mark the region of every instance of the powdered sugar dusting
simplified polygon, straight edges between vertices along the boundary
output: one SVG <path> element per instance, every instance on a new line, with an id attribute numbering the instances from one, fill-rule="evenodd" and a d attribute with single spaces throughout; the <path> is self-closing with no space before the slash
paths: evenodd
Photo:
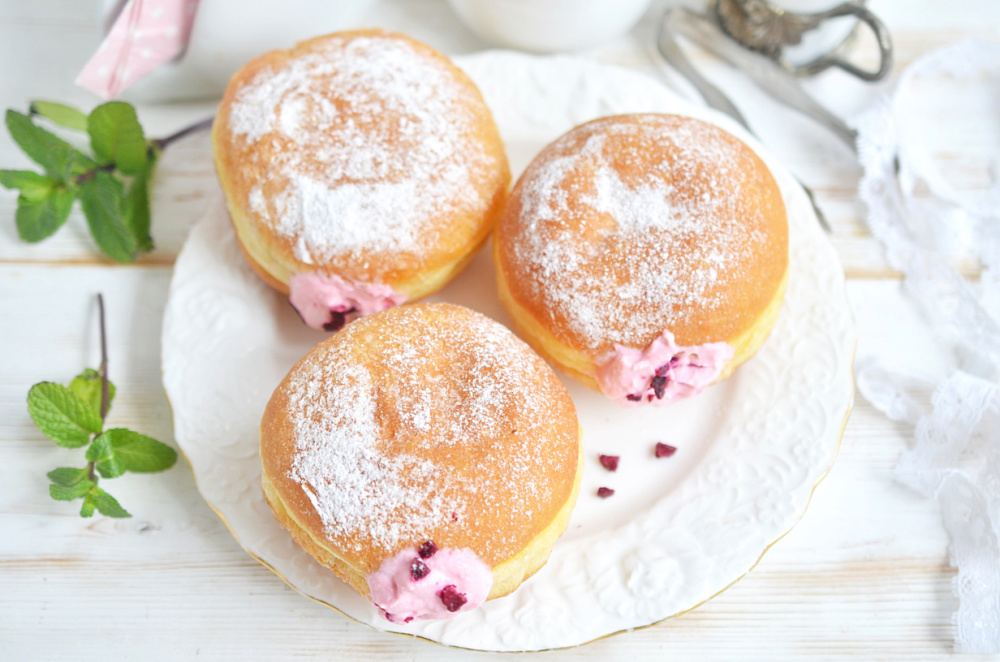
<path id="1" fill-rule="evenodd" d="M 710 125 L 663 115 L 631 116 L 627 122 L 615 117 L 593 122 L 556 141 L 547 149 L 546 158 L 531 165 L 520 182 L 521 215 L 517 219 L 505 218 L 518 272 L 508 278 L 530 283 L 531 297 L 543 300 L 548 310 L 585 347 L 595 350 L 619 343 L 646 342 L 690 316 L 708 314 L 724 305 L 735 265 L 765 246 L 769 237 L 751 217 L 756 211 L 739 205 L 736 196 L 745 183 L 738 170 L 747 157 L 741 145 L 720 139 L 722 131 Z M 669 160 L 654 160 L 647 147 L 669 145 L 675 156 Z"/>
<path id="2" fill-rule="evenodd" d="M 486 178 L 492 163 L 482 146 L 468 138 L 472 125 L 469 118 L 470 91 L 456 84 L 452 74 L 409 43 L 389 35 L 371 34 L 331 38 L 288 60 L 276 70 L 263 71 L 237 93 L 228 118 L 233 135 L 257 146 L 263 162 L 243 164 L 258 180 L 250 192 L 250 206 L 260 222 L 294 241 L 294 257 L 305 264 L 323 264 L 337 255 L 354 255 L 361 251 L 416 251 L 423 242 L 436 243 L 436 223 L 442 212 L 461 210 L 481 214 L 490 203 L 477 194 L 472 183 Z M 261 204 L 263 190 L 273 191 L 280 190 L 270 206 Z"/>
<path id="3" fill-rule="evenodd" d="M 385 515 L 401 508 L 413 513 L 418 526 L 427 526 L 441 505 L 440 499 L 427 501 L 426 487 L 437 488 L 434 465 L 413 455 L 404 453 L 390 459 L 381 456 L 377 448 L 378 428 L 373 400 L 363 396 L 373 390 L 370 375 L 359 366 L 346 366 L 342 371 L 342 380 L 351 387 L 346 402 L 340 402 L 341 407 L 331 407 L 315 381 L 304 380 L 295 383 L 297 453 L 290 474 L 300 484 L 328 528 L 350 533 L 366 527 L 369 519 L 377 519 L 385 523 L 375 532 L 381 540 L 393 540 L 399 537 L 399 525 Z M 419 478 L 409 484 L 399 477 L 410 475 Z"/>
<path id="4" fill-rule="evenodd" d="M 290 379 L 289 414 L 296 434 L 296 454 L 289 474 L 303 488 L 323 522 L 327 536 L 341 545 L 361 533 L 360 544 L 389 556 L 404 546 L 430 539 L 442 542 L 434 533 L 456 521 L 473 528 L 485 516 L 505 520 L 486 551 L 518 549 L 524 544 L 525 519 L 544 509 L 560 487 L 538 477 L 539 467 L 575 463 L 575 436 L 538 442 L 538 427 L 546 422 L 554 387 L 561 388 L 546 366 L 502 325 L 466 311 L 460 324 L 427 325 L 416 305 L 391 310 L 397 318 L 391 328 L 379 328 L 376 339 L 369 335 L 370 321 L 387 313 L 350 323 L 335 340 L 315 350 L 323 353 Z M 378 350 L 360 362 L 349 349 L 358 338 L 377 343 Z"/>

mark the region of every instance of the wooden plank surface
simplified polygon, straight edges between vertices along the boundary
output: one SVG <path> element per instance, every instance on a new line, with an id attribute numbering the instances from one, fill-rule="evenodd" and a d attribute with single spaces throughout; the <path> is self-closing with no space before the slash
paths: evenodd
<path id="1" fill-rule="evenodd" d="M 78 456 L 43 439 L 26 414 L 25 395 L 31 383 L 46 379 L 64 381 L 99 360 L 93 295 L 101 290 L 107 299 L 112 376 L 120 390 L 110 420 L 172 442 L 171 412 L 160 382 L 159 335 L 172 265 L 189 228 L 216 189 L 207 134 L 171 146 L 158 170 L 154 194 L 156 251 L 133 266 L 113 266 L 96 256 L 78 211 L 56 238 L 32 247 L 17 241 L 13 228 L 14 194 L 0 191 L 0 427 L 0 660 L 77 658 L 86 659 L 360 659 L 461 660 L 487 657 L 372 631 L 300 596 L 245 553 L 201 498 L 185 461 L 164 474 L 117 478 L 108 487 L 135 516 L 131 520 L 80 519 L 73 505 L 49 500 L 45 472 Z M 892 468 L 905 448 L 908 431 L 884 418 L 859 396 L 833 470 L 818 488 L 799 525 L 771 549 L 749 575 L 700 608 L 659 625 L 599 641 L 577 650 L 540 653 L 538 659 L 755 660 L 801 659 L 934 660 L 951 657 L 951 614 L 956 608 L 945 535 L 935 506 L 892 481 Z M 858 366 L 874 360 L 934 376 L 945 370 L 950 359 L 901 293 L 900 282 L 865 229 L 864 210 L 855 193 L 860 171 L 850 152 L 779 107 L 708 55 L 692 51 L 698 65 L 731 94 L 769 147 L 815 192 L 834 229 L 831 237 L 849 276 L 848 292 L 859 326 Z M 0 105 L 24 109 L 32 97 L 93 103 L 71 84 L 73 77 L 96 43 L 96 2 L 0 0 Z M 871 2 L 892 29 L 901 66 L 929 49 L 968 35 L 996 39 L 1000 32 L 1000 3 L 983 1 L 890 3 Z M 372 22 L 409 31 L 450 53 L 469 52 L 486 46 L 462 30 L 442 0 L 382 0 L 372 10 Z M 810 91 L 845 117 L 888 88 L 866 88 L 832 73 L 809 83 Z M 642 48 L 664 3 L 660 1 L 631 35 L 587 55 L 657 74 Z M 212 112 L 213 101 L 169 106 L 140 105 L 140 115 L 150 135 L 162 135 Z M 0 133 L 0 167 L 28 165 L 4 131 Z M 958 254 L 955 261 L 973 275 L 979 266 Z M 960 176 L 972 187 L 981 177 L 971 169 Z M 952 129 L 957 149 L 964 139 L 960 122 Z"/>

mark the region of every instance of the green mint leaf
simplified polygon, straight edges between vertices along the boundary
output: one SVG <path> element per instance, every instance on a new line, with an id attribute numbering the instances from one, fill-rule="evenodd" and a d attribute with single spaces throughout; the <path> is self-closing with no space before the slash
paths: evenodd
<path id="1" fill-rule="evenodd" d="M 87 478 L 89 472 L 87 468 L 80 469 L 76 468 L 64 467 L 50 471 L 47 475 L 50 480 L 57 486 L 70 487 L 77 485 L 82 481 Z"/>
<path id="2" fill-rule="evenodd" d="M 92 492 L 88 491 L 88 493 L 84 496 L 84 500 L 81 506 L 80 515 L 86 518 L 92 517 L 95 511 L 96 505 L 96 500 Z M 95 485 L 93 489 L 97 489 Z"/>
<path id="3" fill-rule="evenodd" d="M 50 177 L 61 183 L 69 183 L 70 179 L 96 167 L 95 162 L 60 138 L 33 123 L 30 117 L 13 110 L 6 110 L 6 125 L 13 139 L 30 158 L 43 167 Z"/>
<path id="4" fill-rule="evenodd" d="M 68 448 L 77 448 L 89 443 L 91 433 L 100 433 L 103 426 L 100 415 L 66 387 L 52 382 L 41 382 L 31 387 L 27 398 L 29 415 L 41 431 L 59 445 Z"/>
<path id="5" fill-rule="evenodd" d="M 124 466 L 127 471 L 138 473 L 151 473 L 165 470 L 173 466 L 177 459 L 177 454 L 174 449 L 152 438 L 124 428 L 115 428 L 107 430 L 102 436 L 109 438 L 114 449 L 114 455 Z"/>
<path id="6" fill-rule="evenodd" d="M 74 378 L 69 385 L 70 390 L 74 392 L 80 399 L 88 403 L 95 411 L 100 412 L 102 393 L 102 380 L 99 372 L 93 369 L 88 368 Z M 115 385 L 109 380 L 108 385 L 108 411 L 116 393 Z"/>
<path id="7" fill-rule="evenodd" d="M 94 440 L 87 450 L 86 455 L 87 462 L 95 462 L 95 467 L 103 478 L 115 478 L 125 473 L 125 466 L 116 455 L 112 444 L 111 437 L 106 432 Z"/>
<path id="8" fill-rule="evenodd" d="M 60 103 L 40 100 L 36 100 L 31 103 L 30 108 L 31 113 L 42 116 L 59 125 L 72 129 L 80 131 L 87 131 L 87 115 L 78 109 Z"/>
<path id="9" fill-rule="evenodd" d="M 126 511 L 118 502 L 115 498 L 103 490 L 95 486 L 93 487 L 89 496 L 92 496 L 98 511 L 105 516 L 115 518 L 128 518 L 132 515 Z"/>
<path id="10" fill-rule="evenodd" d="M 81 205 L 92 235 L 102 251 L 114 260 L 121 263 L 129 263 L 135 260 L 137 248 L 137 242 L 126 225 L 123 212 L 124 192 L 122 183 L 108 172 L 97 172 L 93 178 L 80 185 L 80 195 Z"/>
<path id="11" fill-rule="evenodd" d="M 15 219 L 19 235 L 22 240 L 32 243 L 40 241 L 55 233 L 67 219 L 77 196 L 74 191 L 52 179 L 30 171 L 0 170 L 0 184 L 6 188 L 19 190 L 18 203 Z"/>
<path id="12" fill-rule="evenodd" d="M 87 496 L 91 490 L 96 488 L 96 485 L 87 478 L 75 484 L 70 486 L 55 484 L 50 485 L 49 488 L 51 498 L 61 501 L 68 501 Z"/>
<path id="13" fill-rule="evenodd" d="M 42 199 L 48 196 L 56 185 L 56 181 L 32 171 L 22 170 L 0 170 L 0 185 L 8 189 L 15 189 L 20 191 L 20 195 L 32 201 Z"/>
<path id="14" fill-rule="evenodd" d="M 142 252 L 147 252 L 153 249 L 153 242 L 150 233 L 151 219 L 148 189 L 155 168 L 156 158 L 155 153 L 149 160 L 146 165 L 134 178 L 124 199 L 123 210 L 126 225 L 137 242 L 137 249 Z"/>
<path id="15" fill-rule="evenodd" d="M 126 468 L 116 456 L 112 455 L 110 458 L 95 463 L 95 467 L 99 473 L 104 478 L 113 478 L 121 476 L 126 472 Z"/>
<path id="16" fill-rule="evenodd" d="M 76 199 L 76 191 L 57 183 L 46 196 L 34 199 L 23 192 L 18 196 L 18 206 L 14 216 L 19 237 L 26 242 L 35 243 L 47 238 L 56 232 L 66 221 Z"/>
<path id="17" fill-rule="evenodd" d="M 97 106 L 88 117 L 87 128 L 95 155 L 102 164 L 113 163 L 120 172 L 127 174 L 136 174 L 143 170 L 147 161 L 147 144 L 134 108 L 128 103 L 113 101 Z"/>
<path id="18" fill-rule="evenodd" d="M 104 461 L 112 457 L 114 453 L 110 437 L 106 434 L 101 434 L 91 443 L 86 452 L 86 458 L 88 462 L 97 462 Z"/>

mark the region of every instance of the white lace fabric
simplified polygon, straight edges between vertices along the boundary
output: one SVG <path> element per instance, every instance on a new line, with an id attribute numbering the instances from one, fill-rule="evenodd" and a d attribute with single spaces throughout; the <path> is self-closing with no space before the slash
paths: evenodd
<path id="1" fill-rule="evenodd" d="M 920 94 L 927 94 L 929 81 L 942 87 L 936 93 L 968 95 L 963 121 L 979 120 L 993 124 L 982 138 L 998 143 L 993 155 L 1000 158 L 1000 44 L 968 40 L 930 53 L 915 61 L 902 75 L 892 98 L 878 102 L 857 119 L 859 158 L 864 171 L 858 193 L 868 208 L 870 232 L 884 244 L 889 264 L 905 274 L 905 287 L 935 332 L 953 343 L 962 362 L 948 378 L 936 385 L 874 365 L 858 373 L 858 389 L 874 406 L 894 420 L 913 424 L 913 443 L 897 464 L 893 475 L 901 483 L 938 502 L 950 541 L 949 556 L 958 573 L 954 584 L 960 607 L 954 616 L 956 652 L 1000 653 L 1000 400 L 1000 202 L 999 159 L 990 164 L 992 182 L 983 189 L 961 190 L 952 185 L 926 142 L 936 129 L 933 123 L 913 111 Z M 946 252 L 963 235 L 966 239 L 962 249 L 978 258 L 983 270 L 978 284 L 965 280 L 949 263 Z M 930 410 L 926 410 L 913 395 L 934 387 Z"/>

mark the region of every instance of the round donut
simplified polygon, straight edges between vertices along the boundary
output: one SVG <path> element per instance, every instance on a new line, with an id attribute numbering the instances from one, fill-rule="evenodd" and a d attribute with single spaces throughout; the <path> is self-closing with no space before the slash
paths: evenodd
<path id="1" fill-rule="evenodd" d="M 577 496 L 582 472 L 580 428 L 572 400 L 550 367 L 506 327 L 466 308 L 448 304 L 424 303 L 397 307 L 360 319 L 320 344 L 295 365 L 274 392 L 264 412 L 260 432 L 264 493 L 277 519 L 306 551 L 371 601 L 394 623 L 416 618 L 446 618 L 510 592 L 545 563 L 556 539 L 564 531 Z"/>
<path id="2" fill-rule="evenodd" d="M 692 118 L 660 114 L 635 114 L 601 118 L 575 128 L 549 145 L 534 159 L 517 182 L 495 231 L 494 247 L 500 297 L 518 330 L 539 352 L 583 382 L 625 406 L 666 404 L 698 393 L 711 383 L 727 377 L 760 348 L 776 321 L 786 288 L 788 268 L 788 226 L 782 195 L 768 168 L 748 146 L 717 126 Z"/>
<path id="3" fill-rule="evenodd" d="M 352 318 L 423 297 L 441 288 L 456 275 L 488 237 L 502 209 L 510 179 L 505 150 L 494 120 L 475 84 L 443 55 L 405 35 L 373 29 L 321 36 L 253 59 L 233 76 L 222 99 L 213 127 L 214 162 L 237 238 L 251 266 L 270 285 L 286 295 L 309 326 L 334 330 Z"/>

